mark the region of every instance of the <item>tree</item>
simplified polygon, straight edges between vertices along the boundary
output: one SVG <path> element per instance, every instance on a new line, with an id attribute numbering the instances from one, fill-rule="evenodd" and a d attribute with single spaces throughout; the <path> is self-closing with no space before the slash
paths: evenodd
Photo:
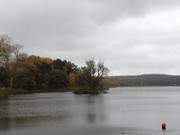
<path id="1" fill-rule="evenodd" d="M 49 71 L 48 78 L 48 84 L 49 88 L 51 88 L 52 90 L 52 88 L 56 89 L 61 88 L 67 88 L 68 84 L 68 80 L 67 75 L 64 71 L 56 69 L 54 71 L 53 69 L 50 73 Z"/>
<path id="2" fill-rule="evenodd" d="M 35 77 L 32 72 L 29 72 L 26 68 L 22 67 L 20 69 L 19 67 L 14 75 L 14 82 L 13 87 L 16 88 L 20 88 L 24 89 L 28 91 L 32 91 L 32 90 L 36 89 L 36 84 Z"/>
<path id="3" fill-rule="evenodd" d="M 73 72 L 77 72 L 78 68 L 77 67 L 74 63 L 72 63 L 69 61 L 63 60 L 63 61 L 59 59 L 57 59 L 53 61 L 53 69 L 58 69 L 63 71 L 67 73 L 68 74 L 72 73 Z"/>
<path id="4" fill-rule="evenodd" d="M 72 73 L 69 74 L 68 77 L 69 86 L 72 88 L 75 88 L 76 87 L 77 79 L 77 75 L 76 74 L 72 72 Z"/>
<path id="5" fill-rule="evenodd" d="M 9 60 L 10 62 L 10 57 L 11 57 L 14 50 L 13 44 L 11 43 L 11 39 L 7 36 L 3 35 L 1 36 L 0 37 L 0 66 L 2 66 L 6 68 L 8 68 Z"/>
<path id="6" fill-rule="evenodd" d="M 19 61 L 21 60 L 21 55 L 22 57 L 21 53 L 21 49 L 24 47 L 22 45 L 16 44 L 12 46 L 13 50 L 13 52 L 12 52 L 14 55 L 14 59 L 11 63 L 11 69 L 10 74 L 11 72 L 10 79 L 10 87 L 13 87 L 14 83 L 14 79 L 18 66 Z"/>
<path id="7" fill-rule="evenodd" d="M 16 44 L 12 47 L 14 47 L 14 51 L 13 51 L 15 56 L 15 60 L 16 62 L 20 59 L 22 55 L 21 54 L 21 50 L 23 47 L 23 46 L 19 44 Z"/>
<path id="8" fill-rule="evenodd" d="M 2 35 L 4 36 L 0 36 L 0 87 L 22 88 L 29 91 L 32 90 L 46 90 L 51 89 L 68 88 L 68 87 L 77 89 L 79 93 L 86 93 L 95 94 L 103 92 L 103 87 L 102 81 L 103 77 L 107 75 L 108 70 L 102 62 L 97 63 L 93 60 L 86 61 L 86 66 L 79 68 L 73 63 L 69 61 L 65 60 L 58 59 L 54 60 L 48 57 L 42 57 L 33 55 L 29 56 L 21 51 L 23 46 L 18 44 L 14 44 L 11 39 L 7 36 Z"/>
<path id="9" fill-rule="evenodd" d="M 9 84 L 9 75 L 7 71 L 4 67 L 0 67 L 0 87 L 7 87 Z"/>
<path id="10" fill-rule="evenodd" d="M 12 55 L 14 51 L 14 47 L 12 42 L 11 41 L 11 40 L 8 36 L 2 35 L 0 37 L 0 67 L 6 68 L 4 69 L 7 71 L 5 71 L 7 74 L 8 75 L 6 81 L 7 81 L 6 84 L 7 86 L 7 84 L 11 86 L 11 70 L 9 65 L 12 60 L 11 57 L 12 59 Z"/>
<path id="11" fill-rule="evenodd" d="M 104 90 L 102 82 L 103 77 L 107 75 L 109 71 L 104 65 L 104 63 L 100 62 L 97 63 L 93 60 L 90 60 L 86 61 L 86 66 L 81 68 L 79 75 L 78 85 L 79 83 L 79 85 L 82 89 L 75 92 L 76 93 L 84 93 L 95 94 L 102 93 Z"/>

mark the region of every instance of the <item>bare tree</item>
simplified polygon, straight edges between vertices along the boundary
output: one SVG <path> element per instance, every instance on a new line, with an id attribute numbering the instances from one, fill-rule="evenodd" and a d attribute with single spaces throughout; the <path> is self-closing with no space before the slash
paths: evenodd
<path id="1" fill-rule="evenodd" d="M 104 88 L 103 90 L 103 85 L 102 83 L 103 77 L 107 75 L 109 71 L 108 68 L 105 67 L 103 62 L 99 62 L 96 64 L 97 63 L 93 60 L 89 60 L 87 61 L 86 62 L 86 66 L 82 68 L 81 69 L 79 85 L 82 85 L 88 89 L 89 87 L 89 90 L 85 90 L 84 93 L 96 94 L 102 92 L 103 92 Z M 83 94 L 83 91 L 80 91 L 80 93 L 82 92 Z"/>
<path id="2" fill-rule="evenodd" d="M 22 55 L 22 53 L 20 52 L 23 46 L 18 44 L 13 44 L 12 40 L 7 36 L 5 35 L 1 35 L 0 38 L 0 66 L 4 67 L 8 74 L 9 74 L 10 78 L 10 87 L 14 86 L 13 85 L 14 75 L 16 73 L 18 61 Z"/>
<path id="3" fill-rule="evenodd" d="M 103 62 L 99 62 L 97 65 L 97 77 L 100 78 L 104 77 L 104 76 L 108 75 L 109 71 L 109 69 L 105 67 Z"/>
<path id="4" fill-rule="evenodd" d="M 1 66 L 8 68 L 6 67 L 8 67 L 8 63 L 9 63 L 11 57 L 14 50 L 14 48 L 11 42 L 11 40 L 8 36 L 2 35 L 0 37 L 0 62 Z"/>
<path id="5" fill-rule="evenodd" d="M 14 47 L 14 51 L 15 59 L 17 62 L 19 60 L 21 55 L 21 51 L 23 47 L 23 46 L 19 44 L 16 44 L 12 47 Z"/>

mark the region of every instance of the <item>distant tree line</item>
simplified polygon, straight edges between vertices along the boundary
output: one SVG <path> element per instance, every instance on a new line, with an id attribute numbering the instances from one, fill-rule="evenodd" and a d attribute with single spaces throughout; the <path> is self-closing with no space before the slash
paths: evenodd
<path id="1" fill-rule="evenodd" d="M 145 74 L 141 75 L 127 76 L 111 76 L 107 77 L 102 81 L 105 81 L 108 86 L 111 87 L 123 87 L 132 86 L 130 87 L 137 86 L 180 86 L 180 75 L 175 75 L 159 74 Z"/>
<path id="2" fill-rule="evenodd" d="M 14 44 L 11 39 L 7 36 L 2 35 L 4 36 L 0 36 L 0 88 L 4 88 L 23 89 L 29 92 L 42 90 L 43 91 L 59 90 L 66 89 L 70 89 L 77 93 L 85 93 L 96 94 L 100 93 L 104 91 L 104 86 L 102 82 L 103 77 L 106 76 L 109 70 L 105 67 L 103 63 L 101 62 L 96 63 L 94 60 L 90 60 L 86 61 L 86 66 L 80 68 L 72 62 L 64 60 L 58 59 L 54 60 L 48 57 L 43 57 L 32 55 L 29 56 L 28 54 L 22 52 L 23 46 L 18 44 Z"/>

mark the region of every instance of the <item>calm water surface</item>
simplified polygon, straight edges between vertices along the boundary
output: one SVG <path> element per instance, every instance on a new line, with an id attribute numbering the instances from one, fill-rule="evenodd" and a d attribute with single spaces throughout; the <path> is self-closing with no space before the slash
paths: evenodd
<path id="1" fill-rule="evenodd" d="M 42 93 L 23 95 L 12 96 L 7 100 L 0 101 L 0 135 L 119 135 L 123 134 L 128 135 L 180 135 L 180 87 L 132 87 L 134 88 L 125 87 L 123 88 L 114 88 L 110 89 L 109 94 L 95 96 L 81 95 L 75 95 L 71 93 Z M 162 132 L 160 128 L 160 123 L 164 121 L 168 123 L 168 129 L 166 132 Z"/>

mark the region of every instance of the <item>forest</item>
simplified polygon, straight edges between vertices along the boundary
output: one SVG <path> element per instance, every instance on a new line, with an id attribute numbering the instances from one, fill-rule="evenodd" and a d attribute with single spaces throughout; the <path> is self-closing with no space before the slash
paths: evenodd
<path id="1" fill-rule="evenodd" d="M 79 67 L 75 64 L 70 61 L 59 59 L 61 58 L 53 59 L 49 57 L 44 57 L 33 55 L 29 55 L 22 51 L 23 46 L 18 44 L 13 43 L 11 38 L 5 35 L 1 35 L 0 38 L 0 93 L 10 93 L 13 91 L 14 93 L 21 92 L 36 92 L 67 91 L 72 91 L 78 94 L 96 94 L 104 92 L 105 88 L 102 79 L 107 76 L 109 71 L 107 67 L 105 67 L 103 62 L 97 62 L 93 59 L 85 61 L 85 66 Z"/>

